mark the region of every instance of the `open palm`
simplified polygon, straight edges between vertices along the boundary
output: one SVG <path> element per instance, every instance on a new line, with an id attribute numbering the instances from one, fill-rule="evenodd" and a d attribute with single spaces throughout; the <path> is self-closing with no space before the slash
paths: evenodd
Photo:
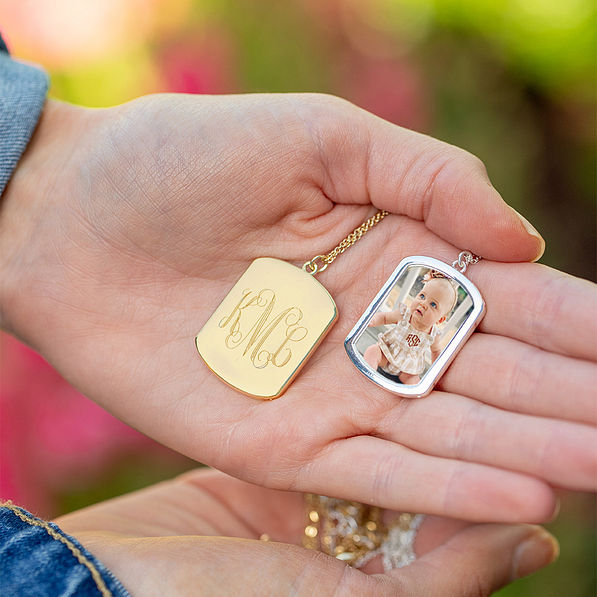
<path id="1" fill-rule="evenodd" d="M 461 521 L 430 517 L 422 523 L 415 546 L 419 559 L 407 567 L 382 575 L 380 561 L 371 561 L 363 573 L 334 558 L 300 548 L 304 516 L 302 496 L 296 493 L 278 491 L 255 486 L 206 469 L 193 471 L 173 480 L 60 517 L 56 522 L 68 533 L 75 536 L 119 578 L 133 595 L 153 596 L 198 595 L 316 595 L 320 596 L 365 595 L 374 597 L 442 594 L 448 596 L 488 595 L 505 584 L 550 562 L 555 556 L 555 542 L 542 529 L 526 525 L 470 525 Z M 266 533 L 271 541 L 266 543 L 257 540 Z"/>
<path id="2" fill-rule="evenodd" d="M 596 378 L 596 317 L 576 317 L 575 313 L 595 311 L 595 287 L 536 264 L 496 263 L 537 258 L 542 246 L 492 189 L 481 164 L 465 152 L 382 121 L 340 100 L 319 96 L 198 97 L 169 95 L 144 98 L 117 108 L 95 111 L 50 104 L 31 146 L 6 193 L 3 244 L 6 281 L 1 299 L 5 324 L 45 355 L 73 384 L 117 416 L 166 445 L 235 476 L 273 488 L 319 492 L 402 510 L 413 510 L 474 520 L 545 520 L 555 508 L 549 483 L 579 489 L 595 488 L 597 457 L 594 450 L 596 417 L 589 388 Z M 265 403 L 240 395 L 213 376 L 195 352 L 193 338 L 253 258 L 271 256 L 299 264 L 329 249 L 374 211 L 373 206 L 393 213 L 319 278 L 338 302 L 340 320 L 283 398 Z M 402 256 L 424 254 L 451 262 L 464 247 L 487 258 L 469 272 L 488 303 L 488 316 L 430 397 L 422 400 L 399 399 L 361 378 L 345 356 L 341 341 Z"/>

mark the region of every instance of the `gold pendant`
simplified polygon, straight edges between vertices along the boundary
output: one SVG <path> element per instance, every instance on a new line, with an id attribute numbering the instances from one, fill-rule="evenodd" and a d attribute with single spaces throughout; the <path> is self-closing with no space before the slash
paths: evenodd
<path id="1" fill-rule="evenodd" d="M 336 304 L 327 290 L 309 273 L 284 261 L 272 258 L 257 258 L 249 267 L 217 308 L 196 337 L 196 346 L 199 354 L 211 370 L 227 384 L 247 395 L 261 399 L 275 399 L 283 393 L 332 327 L 338 316 Z"/>

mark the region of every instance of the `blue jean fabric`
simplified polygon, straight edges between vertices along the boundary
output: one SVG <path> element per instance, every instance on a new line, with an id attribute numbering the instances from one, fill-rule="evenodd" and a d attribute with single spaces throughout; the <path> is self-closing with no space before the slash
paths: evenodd
<path id="1" fill-rule="evenodd" d="M 0 35 L 0 195 L 1 195 L 31 137 L 39 119 L 45 100 L 49 83 L 47 74 L 40 69 L 11 59 L 7 51 L 6 46 Z"/>
<path id="2" fill-rule="evenodd" d="M 4 504 L 0 509 L 0 596 L 5 597 L 67 597 L 76 596 L 129 597 L 129 593 L 107 568 L 90 553 L 75 539 L 65 534 L 54 524 L 40 520 L 21 508 Z M 0 35 L 0 195 L 4 189 L 35 129 L 44 105 L 49 82 L 46 73 L 39 69 L 11 59 L 4 41 Z"/>
<path id="3" fill-rule="evenodd" d="M 40 520 L 21 508 L 9 504 L 0 507 L 0 595 L 7 597 L 129 597 L 129 593 L 112 573 L 74 538 L 67 535 L 55 524 Z"/>

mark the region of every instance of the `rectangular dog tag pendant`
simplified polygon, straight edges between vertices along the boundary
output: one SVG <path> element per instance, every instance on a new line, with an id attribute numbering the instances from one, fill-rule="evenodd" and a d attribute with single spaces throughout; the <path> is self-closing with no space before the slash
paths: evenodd
<path id="1" fill-rule="evenodd" d="M 200 356 L 214 373 L 230 386 L 252 397 L 263 399 L 277 398 L 282 394 L 331 328 L 337 318 L 336 304 L 326 289 L 309 273 L 284 261 L 272 258 L 258 258 L 251 264 L 215 311 L 196 337 L 196 346 Z"/>
<path id="2" fill-rule="evenodd" d="M 485 304 L 479 291 L 461 272 L 438 260 L 427 257 L 416 256 L 403 259 L 345 340 L 346 351 L 358 370 L 381 387 L 405 397 L 422 397 L 429 394 L 440 377 L 481 320 L 485 311 Z M 462 271 L 467 268 L 465 261 Z"/>

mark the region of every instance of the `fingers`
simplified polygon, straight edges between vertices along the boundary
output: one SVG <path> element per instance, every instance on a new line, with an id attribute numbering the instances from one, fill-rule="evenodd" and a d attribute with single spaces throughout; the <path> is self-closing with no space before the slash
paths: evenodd
<path id="1" fill-rule="evenodd" d="M 77 538 L 95 553 L 127 587 L 136 594 L 152 596 L 201 594 L 210 595 L 242 595 L 246 596 L 277 595 L 348 597 L 355 595 L 417 597 L 421 595 L 455 597 L 487 595 L 516 579 L 529 574 L 550 563 L 558 556 L 557 543 L 545 530 L 531 526 L 491 525 L 483 524 L 467 528 L 405 568 L 394 570 L 387 575 L 367 575 L 334 558 L 291 545 L 234 538 L 189 536 L 159 537 L 127 539 L 92 533 L 80 533 Z"/>
<path id="2" fill-rule="evenodd" d="M 383 439 L 363 435 L 336 441 L 319 454 L 312 462 L 300 469 L 294 488 L 377 505 L 394 510 L 420 512 L 474 521 L 517 522 L 538 522 L 550 519 L 555 509 L 555 499 L 552 490 L 540 480 L 516 473 L 482 465 L 425 455 Z"/>
<path id="3" fill-rule="evenodd" d="M 294 595 L 298 597 L 317 595 L 323 597 L 349 597 L 355 595 L 370 595 L 374 597 L 388 597 L 395 594 L 395 584 L 363 574 L 337 559 L 292 545 L 222 537 L 181 536 L 126 539 L 112 539 L 108 537 L 80 534 L 77 538 L 97 555 L 133 594 L 151 597 L 190 595 L 241 595 L 245 597 L 260 597 L 264 595 Z"/>
<path id="4" fill-rule="evenodd" d="M 597 489 L 597 431 L 594 427 L 557 420 L 510 413 L 461 396 L 440 392 L 435 392 L 425 399 L 408 401 L 406 409 L 402 404 L 388 412 L 375 430 L 380 436 L 426 454 L 474 462 L 529 474 L 570 489 L 591 491 Z"/>
<path id="5" fill-rule="evenodd" d="M 334 558 L 286 544 L 248 540 L 240 538 L 198 536 L 187 532 L 177 536 L 160 532 L 141 537 L 124 536 L 122 532 L 107 532 L 103 525 L 88 530 L 69 523 L 68 516 L 61 519 L 61 524 L 99 557 L 131 591 L 145 595 L 195 594 L 199 588 L 202 594 L 240 594 L 244 595 L 281 594 L 334 596 L 370 595 L 378 597 L 421 595 L 488 595 L 494 590 L 551 562 L 557 554 L 557 544 L 544 530 L 529 526 L 479 525 L 459 530 L 463 523 L 453 520 L 430 520 L 426 547 L 417 539 L 417 550 L 426 554 L 408 567 L 383 575 L 368 576 Z M 214 492 L 217 497 L 223 492 L 250 489 L 249 484 L 232 479 L 213 471 L 193 471 L 171 482 L 153 487 L 160 495 L 153 511 L 124 511 L 119 507 L 114 520 L 121 523 L 128 518 L 154 518 L 169 501 L 164 495 L 179 494 L 186 484 Z M 301 519 L 300 513 L 292 506 L 285 516 Z M 130 496 L 138 502 L 140 497 L 148 494 L 146 490 Z M 175 516 L 179 504 L 175 503 L 170 514 Z M 263 494 L 263 507 L 268 508 L 268 498 Z M 191 512 L 195 506 L 187 502 L 185 508 Z M 255 488 L 256 492 L 281 493 Z M 183 498 L 190 502 L 191 494 Z M 426 533 L 422 529 L 419 539 Z M 112 500 L 113 506 L 120 500 Z"/>
<path id="6" fill-rule="evenodd" d="M 304 527 L 304 503 L 302 494 L 294 492 L 270 489 L 242 481 L 212 469 L 203 468 L 195 470 L 178 477 L 174 483 L 190 485 L 197 489 L 198 497 L 194 497 L 194 504 L 202 514 L 209 512 L 208 516 L 201 516 L 218 525 L 218 532 L 214 534 L 256 539 L 265 534 L 273 541 L 288 543 L 301 543 Z M 228 516 L 215 516 L 216 508 L 223 508 Z M 227 525 L 225 529 L 220 521 L 225 521 Z"/>
<path id="7" fill-rule="evenodd" d="M 403 589 L 400 595 L 405 597 L 423 595 L 431 597 L 471 597 L 488 596 L 514 580 L 529 575 L 554 561 L 557 557 L 559 550 L 556 540 L 542 528 L 524 525 L 484 525 L 472 526 L 458 533 L 443 545 L 420 558 L 409 566 L 391 572 L 390 576 L 397 578 Z"/>
<path id="8" fill-rule="evenodd" d="M 133 547 L 136 560 L 143 560 L 144 575 L 138 574 L 139 570 L 132 571 L 145 589 L 138 593 L 143 595 L 196 594 L 199 587 L 202 595 L 242 595 L 247 597 L 267 595 L 292 595 L 298 597 L 352 597 L 356 595 L 365 595 L 373 597 L 390 597 L 399 594 L 401 583 L 387 576 L 370 576 L 337 559 L 321 553 L 282 543 L 262 542 L 234 538 L 216 537 L 163 537 L 157 541 L 137 540 Z M 125 573 L 119 575 L 129 587 L 140 585 L 127 583 Z M 168 574 L 160 573 L 160 567 L 170 571 Z M 172 593 L 173 585 L 181 592 Z M 172 568 L 172 560 L 176 559 L 176 567 Z M 126 574 L 131 577 L 131 573 L 127 568 Z"/>
<path id="9" fill-rule="evenodd" d="M 169 536 L 176 535 L 231 536 L 250 539 L 258 539 L 265 534 L 275 541 L 290 543 L 300 543 L 304 526 L 304 507 L 302 494 L 264 488 L 237 479 L 212 469 L 203 468 L 190 471 L 170 480 L 64 515 L 57 522 L 70 533 L 92 530 L 101 530 L 127 536 Z"/>
<path id="10" fill-rule="evenodd" d="M 597 405 L 593 390 L 597 385 L 597 367 L 588 361 L 571 358 L 545 351 L 516 340 L 491 334 L 475 333 L 463 348 L 436 387 L 449 392 L 465 395 L 506 410 L 597 425 Z"/>
<path id="11" fill-rule="evenodd" d="M 336 98 L 324 98 L 321 105 L 311 109 L 305 119 L 312 123 L 320 152 L 324 174 L 321 181 L 323 192 L 337 203 L 373 203 L 376 207 L 423 221 L 429 229 L 456 246 L 468 249 L 487 258 L 503 261 L 520 261 L 537 259 L 543 253 L 544 243 L 537 231 L 504 202 L 499 194 L 491 185 L 484 166 L 479 159 L 465 151 L 427 136 L 404 129 L 374 116 Z M 326 110 L 332 111 L 332 118 Z"/>
<path id="12" fill-rule="evenodd" d="M 520 263 L 503 263 L 484 260 L 467 269 L 466 274 L 479 289 L 486 303 L 486 314 L 479 327 L 480 331 L 513 338 L 551 352 L 556 352 L 568 356 L 597 362 L 597 285 L 540 264 Z M 404 217 L 387 217 L 379 226 L 376 232 L 365 237 L 352 250 L 349 269 L 342 272 L 343 278 L 349 277 L 353 283 L 351 287 L 342 286 L 338 271 L 326 272 L 326 284 L 345 300 L 339 304 L 344 315 L 348 309 L 349 321 L 355 321 L 403 257 L 410 254 L 429 255 L 450 264 L 457 257 L 458 249 L 439 239 L 421 224 Z"/>
<path id="13" fill-rule="evenodd" d="M 597 286 L 591 283 L 538 264 L 504 264 L 489 262 L 482 262 L 470 269 L 470 278 L 479 286 L 487 305 L 487 313 L 480 327 L 482 331 L 512 337 L 550 351 L 597 362 Z M 560 371 L 561 375 L 566 376 L 567 371 Z"/>

